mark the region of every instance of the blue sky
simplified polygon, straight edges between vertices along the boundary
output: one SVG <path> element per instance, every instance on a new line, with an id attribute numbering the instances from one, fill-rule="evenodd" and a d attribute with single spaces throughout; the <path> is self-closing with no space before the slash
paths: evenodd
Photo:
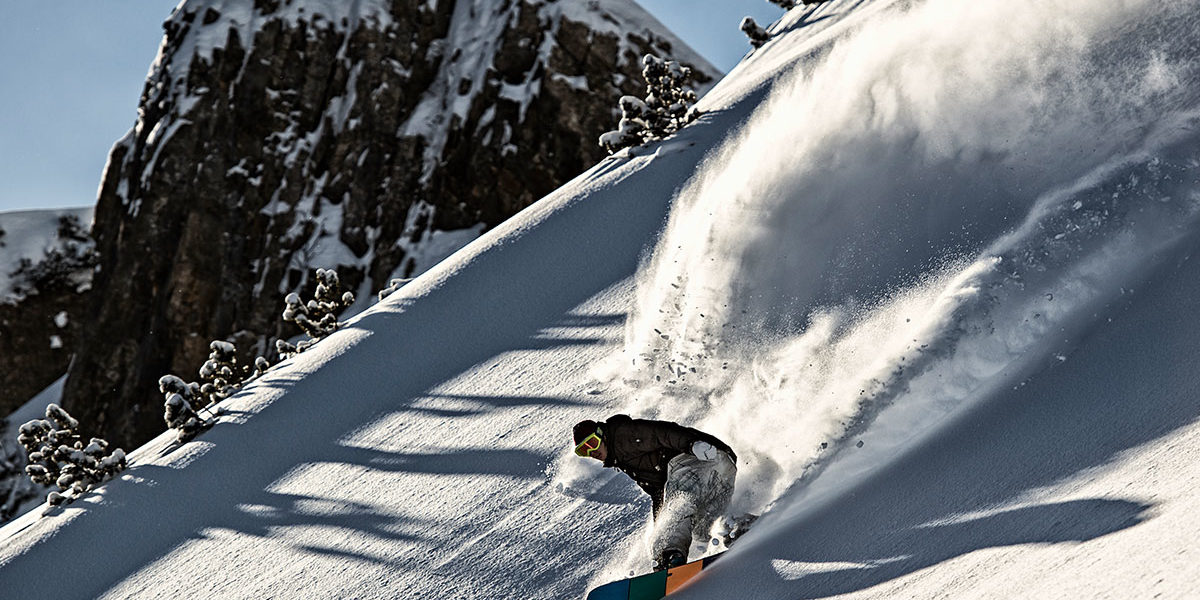
<path id="1" fill-rule="evenodd" d="M 93 203 L 109 149 L 133 125 L 144 80 L 161 40 L 161 25 L 178 0 L 58 0 L 46 1 L 0 0 L 4 13 L 0 25 L 0 212 L 33 208 L 86 206 Z M 637 0 L 716 66 L 729 71 L 749 48 L 744 36 L 737 28 L 742 16 L 751 15 L 764 26 L 780 17 L 783 11 L 764 0 Z"/>

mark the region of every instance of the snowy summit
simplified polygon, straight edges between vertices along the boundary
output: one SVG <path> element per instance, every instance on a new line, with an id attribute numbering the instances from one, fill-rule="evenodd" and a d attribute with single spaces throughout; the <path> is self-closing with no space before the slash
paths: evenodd
<path id="1" fill-rule="evenodd" d="M 1026 4 L 992 0 L 833 0 L 787 10 L 742 62 L 698 101 L 699 117 L 667 139 L 620 151 L 460 250 L 308 350 L 282 363 L 221 404 L 215 426 L 186 444 L 167 433 L 128 454 L 128 470 L 71 505 L 38 508 L 0 529 L 0 578 L 6 596 L 25 598 L 582 598 L 590 588 L 648 569 L 648 499 L 624 477 L 571 454 L 571 424 L 618 413 L 679 422 L 714 434 L 737 452 L 734 510 L 763 515 L 736 547 L 671 598 L 683 600 L 828 598 L 1189 598 L 1199 584 L 1200 384 L 1194 363 L 1200 272 L 1200 145 L 1200 0 L 1057 0 Z"/>

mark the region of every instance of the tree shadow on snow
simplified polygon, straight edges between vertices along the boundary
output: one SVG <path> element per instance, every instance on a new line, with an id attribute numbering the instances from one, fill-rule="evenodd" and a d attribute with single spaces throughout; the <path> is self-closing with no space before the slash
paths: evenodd
<path id="1" fill-rule="evenodd" d="M 389 452 L 357 447 L 342 446 L 342 448 L 327 454 L 326 460 L 355 464 L 386 472 L 435 474 L 440 475 L 492 475 L 528 479 L 540 479 L 549 458 L 544 455 L 524 450 L 490 448 L 458 449 L 441 452 Z"/>
<path id="2" fill-rule="evenodd" d="M 425 529 L 425 524 L 412 517 L 383 512 L 369 504 L 349 500 L 270 492 L 262 492 L 246 503 L 238 505 L 226 524 L 212 523 L 211 527 L 224 528 L 259 537 L 271 537 L 272 531 L 292 527 L 316 527 L 352 530 L 359 533 L 396 542 L 411 542 L 420 538 L 400 531 L 412 531 Z"/>
<path id="3" fill-rule="evenodd" d="M 771 560 L 754 566 L 769 580 L 786 582 L 790 598 L 821 598 L 859 591 L 982 549 L 1027 544 L 1050 544 L 1089 541 L 1136 525 L 1148 519 L 1151 506 L 1138 502 L 1095 498 L 1017 508 L 979 516 L 970 516 L 939 523 L 925 523 L 898 530 L 846 528 L 848 521 L 838 521 L 838 526 L 801 530 L 806 542 L 789 548 L 779 548 Z M 822 543 L 842 536 L 854 538 L 855 543 Z"/>

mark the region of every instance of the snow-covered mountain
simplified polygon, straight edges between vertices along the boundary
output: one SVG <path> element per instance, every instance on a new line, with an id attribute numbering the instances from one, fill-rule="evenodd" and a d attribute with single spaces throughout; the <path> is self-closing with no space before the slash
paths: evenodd
<path id="1" fill-rule="evenodd" d="M 358 296 L 361 308 L 393 279 L 413 276 L 597 162 L 605 154 L 595 140 L 617 122 L 619 96 L 643 91 L 641 58 L 648 53 L 692 64 L 701 92 L 718 72 L 631 0 L 446 0 L 425 2 L 296 0 L 186 0 L 164 21 L 165 40 L 150 70 L 134 127 L 112 149 L 100 189 L 93 230 L 100 259 L 92 321 L 82 337 L 63 393 L 66 406 L 118 443 L 142 443 L 162 430 L 156 380 L 167 372 L 189 377 L 203 363 L 212 339 L 236 342 L 244 362 L 260 355 L 274 359 L 274 341 L 300 333 L 279 319 L 286 294 L 314 286 L 314 269 L 332 267 Z"/>
<path id="2" fill-rule="evenodd" d="M 46 597 L 569 598 L 646 565 L 647 500 L 627 479 L 569 455 L 571 423 L 619 411 L 682 421 L 728 440 L 740 456 L 736 507 L 764 515 L 729 555 L 672 598 L 1189 598 L 1200 578 L 1196 561 L 1200 396 L 1193 357 L 1200 237 L 1200 62 L 1200 0 L 1060 0 L 1019 6 L 997 0 L 835 0 L 793 10 L 771 28 L 773 35 L 700 101 L 705 116 L 664 142 L 610 158 L 476 240 L 330 337 L 224 402 L 218 424 L 189 444 L 164 435 L 132 453 L 128 472 L 65 509 L 37 510 L 0 529 L 0 577 L 12 595 Z"/>

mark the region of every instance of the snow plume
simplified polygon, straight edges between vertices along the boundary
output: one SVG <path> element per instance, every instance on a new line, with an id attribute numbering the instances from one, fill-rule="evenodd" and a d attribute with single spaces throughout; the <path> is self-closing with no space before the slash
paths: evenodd
<path id="1" fill-rule="evenodd" d="M 638 308 L 629 321 L 625 351 L 605 368 L 630 388 L 630 414 L 682 421 L 724 437 L 740 454 L 738 508 L 759 511 L 790 486 L 807 485 L 837 457 L 845 473 L 869 471 L 944 418 L 1000 386 L 1017 384 L 1034 369 L 1067 358 L 1073 327 L 1119 297 L 1170 243 L 1191 232 L 1197 209 L 1197 165 L 1194 120 L 1200 77 L 1189 42 L 1200 2 L 1054 0 L 1018 6 L 1000 0 L 897 2 L 889 16 L 842 37 L 816 62 L 804 63 L 732 140 L 714 154 L 679 195 L 668 229 L 640 277 Z M 938 222 L 958 214 L 962 224 Z"/>

